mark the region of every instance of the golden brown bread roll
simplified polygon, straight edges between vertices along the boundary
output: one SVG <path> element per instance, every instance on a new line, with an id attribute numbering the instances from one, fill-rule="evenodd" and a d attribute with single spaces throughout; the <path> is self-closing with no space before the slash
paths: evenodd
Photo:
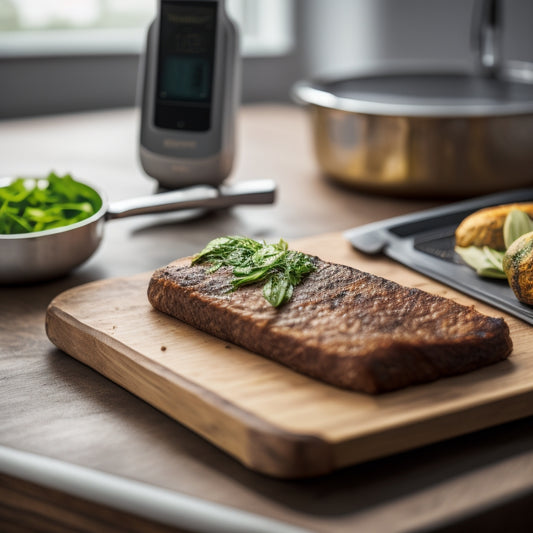
<path id="1" fill-rule="evenodd" d="M 455 236 L 457 246 L 463 247 L 472 246 L 487 246 L 497 250 L 505 250 L 503 231 L 503 227 L 506 217 L 512 209 L 518 209 L 525 212 L 533 219 L 533 203 L 529 202 L 523 203 L 517 203 L 500 205 L 479 210 L 465 218 L 456 229 Z"/>

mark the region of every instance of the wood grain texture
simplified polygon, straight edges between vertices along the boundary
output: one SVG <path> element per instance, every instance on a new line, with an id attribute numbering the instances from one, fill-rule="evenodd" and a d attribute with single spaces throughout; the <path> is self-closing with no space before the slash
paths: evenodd
<path id="1" fill-rule="evenodd" d="M 60 348 L 192 429 L 254 470 L 278 477 L 303 477 L 323 474 L 346 466 L 533 414 L 533 356 L 529 353 L 527 337 L 529 326 L 507 316 L 515 349 L 509 360 L 468 374 L 376 397 L 340 390 L 294 372 L 274 362 L 210 336 L 152 309 L 145 293 L 151 272 L 131 277 L 94 282 L 65 292 L 52 300 L 47 313 L 46 327 L 49 337 Z M 402 283 L 453 298 L 465 304 L 474 304 L 481 311 L 498 317 L 501 313 L 385 259 L 368 258 L 354 252 L 340 234 L 328 234 L 292 243 L 293 247 L 331 261 L 347 264 Z"/>

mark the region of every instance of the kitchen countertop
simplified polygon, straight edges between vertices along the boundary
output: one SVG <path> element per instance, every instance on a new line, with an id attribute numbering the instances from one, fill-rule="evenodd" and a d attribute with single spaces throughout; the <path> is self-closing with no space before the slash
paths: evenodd
<path id="1" fill-rule="evenodd" d="M 264 104 L 243 107 L 239 119 L 239 151 L 231 180 L 274 178 L 278 185 L 277 202 L 271 206 L 242 206 L 186 220 L 176 214 L 150 215 L 107 222 L 102 246 L 88 262 L 66 278 L 42 284 L 0 288 L 0 525 L 2 530 L 177 531 L 267 531 L 298 530 L 330 532 L 503 530 L 530 530 L 533 518 L 527 514 L 533 502 L 533 418 L 529 418 L 352 467 L 321 478 L 295 481 L 278 480 L 252 472 L 192 432 L 102 376 L 55 348 L 45 335 L 44 320 L 47 305 L 59 292 L 90 281 L 150 271 L 176 258 L 197 252 L 209 240 L 222 234 L 244 234 L 257 239 L 276 240 L 280 237 L 292 240 L 323 233 L 339 232 L 362 224 L 439 205 L 440 201 L 384 197 L 346 189 L 326 180 L 315 166 L 306 112 L 293 106 Z M 154 193 L 155 183 L 143 174 L 137 159 L 138 114 L 135 108 L 0 122 L 0 175 L 13 175 L 69 172 L 104 189 L 111 201 Z"/>

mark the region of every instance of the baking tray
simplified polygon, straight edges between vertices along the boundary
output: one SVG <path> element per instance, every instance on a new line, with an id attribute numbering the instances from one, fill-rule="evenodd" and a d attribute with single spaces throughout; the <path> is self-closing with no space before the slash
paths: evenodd
<path id="1" fill-rule="evenodd" d="M 533 325 L 533 308 L 519 302 L 506 281 L 482 278 L 477 275 L 474 270 L 467 266 L 454 251 L 455 240 L 454 235 L 456 227 L 468 215 L 482 208 L 507 203 L 533 201 L 533 187 L 483 196 L 412 214 L 392 218 L 347 230 L 344 234 L 354 248 L 366 254 L 383 254 L 408 267 L 527 322 Z"/>

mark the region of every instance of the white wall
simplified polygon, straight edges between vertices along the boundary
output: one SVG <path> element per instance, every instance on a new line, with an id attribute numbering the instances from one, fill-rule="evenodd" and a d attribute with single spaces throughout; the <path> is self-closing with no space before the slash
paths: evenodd
<path id="1" fill-rule="evenodd" d="M 474 0 L 307 0 L 303 13 L 307 46 L 305 55 L 306 69 L 313 75 L 335 75 L 341 73 L 362 71 L 392 64 L 402 64 L 444 68 L 456 66 L 468 68 L 474 61 L 470 38 Z M 505 58 L 533 61 L 533 0 L 502 0 L 503 12 L 503 45 Z"/>
<path id="2" fill-rule="evenodd" d="M 411 64 L 435 67 L 455 65 L 468 66 L 474 61 L 470 48 L 470 25 L 474 0 L 295 0 L 297 13 L 295 17 L 296 47 L 287 57 L 245 59 L 243 70 L 243 100 L 247 102 L 265 100 L 290 100 L 290 86 L 300 78 L 321 75 L 340 75 L 392 64 Z M 125 56 L 0 59 L 0 118 L 67 111 L 133 105 L 135 101 L 138 56 Z M 533 0 L 504 0 L 504 50 L 507 58 L 533 61 Z"/>

